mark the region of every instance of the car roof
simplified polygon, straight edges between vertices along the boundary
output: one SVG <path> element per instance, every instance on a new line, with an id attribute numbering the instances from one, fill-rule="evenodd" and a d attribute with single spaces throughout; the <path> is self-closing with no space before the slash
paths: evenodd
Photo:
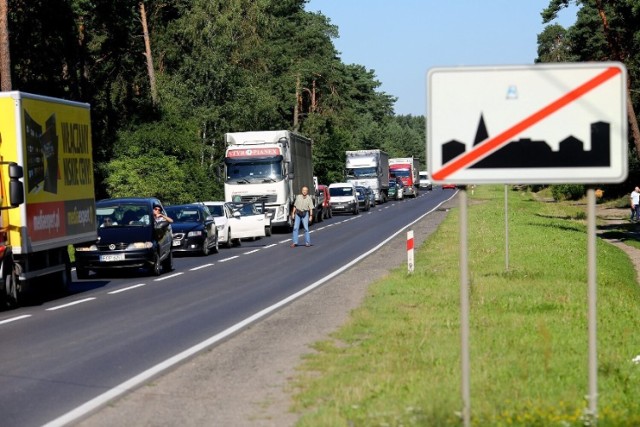
<path id="1" fill-rule="evenodd" d="M 202 209 L 204 206 L 202 204 L 196 203 L 188 203 L 190 204 L 185 204 L 175 205 L 165 206 L 165 208 L 197 208 Z"/>
<path id="2" fill-rule="evenodd" d="M 129 197 L 123 198 L 112 198 L 102 199 L 96 202 L 96 204 L 145 204 L 145 203 L 152 204 L 161 204 L 157 198 L 151 198 Z"/>

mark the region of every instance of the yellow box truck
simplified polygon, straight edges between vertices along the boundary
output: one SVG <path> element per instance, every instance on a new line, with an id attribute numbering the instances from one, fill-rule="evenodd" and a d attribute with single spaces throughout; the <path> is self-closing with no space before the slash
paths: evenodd
<path id="1" fill-rule="evenodd" d="M 42 284 L 66 291 L 71 283 L 71 265 L 67 249 L 69 245 L 95 240 L 97 236 L 90 115 L 90 108 L 88 104 L 25 93 L 17 92 L 0 92 L 0 279 L 0 297 L 7 306 L 17 305 L 20 297 L 39 278 L 47 276 Z"/>

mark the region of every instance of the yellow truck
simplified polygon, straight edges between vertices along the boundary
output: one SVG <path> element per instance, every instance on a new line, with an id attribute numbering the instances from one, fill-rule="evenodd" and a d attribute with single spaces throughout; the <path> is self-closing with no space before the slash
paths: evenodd
<path id="1" fill-rule="evenodd" d="M 5 306 L 17 305 L 22 295 L 31 290 L 36 283 L 66 291 L 71 283 L 71 264 L 68 252 L 69 245 L 92 241 L 97 238 L 90 115 L 90 108 L 88 104 L 19 92 L 0 92 L 0 279 L 0 298 Z"/>

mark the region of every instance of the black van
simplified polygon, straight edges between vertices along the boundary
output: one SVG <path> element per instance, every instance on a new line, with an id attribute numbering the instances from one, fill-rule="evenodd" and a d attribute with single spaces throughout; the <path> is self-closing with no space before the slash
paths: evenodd
<path id="1" fill-rule="evenodd" d="M 79 279 L 87 279 L 90 269 L 97 273 L 102 270 L 117 268 L 145 268 L 152 274 L 157 276 L 161 274 L 163 270 L 169 271 L 173 270 L 172 243 L 172 231 L 171 226 L 167 221 L 155 222 L 153 212 L 154 206 L 159 207 L 165 213 L 163 206 L 157 198 L 115 198 L 101 200 L 96 203 L 96 210 L 98 230 L 98 238 L 96 242 L 89 246 L 85 244 L 75 246 L 75 252 L 76 274 Z"/>

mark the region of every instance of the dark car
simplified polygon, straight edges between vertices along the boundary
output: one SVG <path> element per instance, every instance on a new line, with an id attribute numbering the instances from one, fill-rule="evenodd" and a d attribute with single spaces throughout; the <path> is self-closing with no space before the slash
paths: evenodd
<path id="1" fill-rule="evenodd" d="M 218 253 L 218 233 L 214 219 L 207 207 L 202 204 L 186 204 L 166 207 L 167 214 L 174 222 L 172 223 L 173 241 L 173 251 L 199 253 L 206 257 L 211 252 Z"/>
<path id="2" fill-rule="evenodd" d="M 359 206 L 362 210 L 367 211 L 370 209 L 370 198 L 367 193 L 365 187 L 361 186 L 356 186 L 357 197 Z"/>
<path id="3" fill-rule="evenodd" d="M 96 203 L 96 210 L 98 229 L 98 238 L 96 242 L 88 246 L 84 244 L 75 246 L 75 252 L 76 272 L 78 279 L 87 279 L 91 270 L 97 273 L 104 270 L 123 268 L 144 268 L 156 275 L 160 275 L 163 270 L 169 271 L 173 270 L 172 243 L 172 227 L 168 221 L 155 221 L 153 211 L 155 206 L 165 213 L 164 209 L 160 201 L 155 198 L 118 198 L 102 200 Z"/>
<path id="4" fill-rule="evenodd" d="M 315 213 L 314 215 L 315 221 L 320 222 L 324 220 L 332 217 L 332 211 L 330 201 L 330 195 L 329 191 L 328 186 L 319 184 L 317 187 L 316 194 L 316 198 Z"/>

